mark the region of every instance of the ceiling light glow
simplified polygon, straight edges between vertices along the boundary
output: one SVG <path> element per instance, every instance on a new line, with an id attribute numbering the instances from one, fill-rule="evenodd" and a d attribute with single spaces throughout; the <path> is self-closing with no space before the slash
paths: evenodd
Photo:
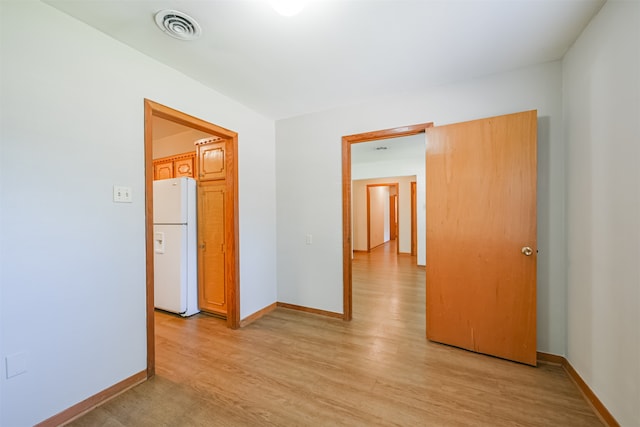
<path id="1" fill-rule="evenodd" d="M 290 17 L 299 14 L 304 8 L 307 0 L 269 0 L 269 3 L 273 9 L 281 15 L 286 17 Z"/>

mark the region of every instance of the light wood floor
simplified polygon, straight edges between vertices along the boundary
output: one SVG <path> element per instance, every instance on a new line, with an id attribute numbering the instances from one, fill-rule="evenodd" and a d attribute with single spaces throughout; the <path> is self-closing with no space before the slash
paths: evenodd
<path id="1" fill-rule="evenodd" d="M 561 367 L 543 364 L 534 368 L 429 342 L 425 338 L 424 268 L 415 267 L 415 258 L 405 255 L 395 256 L 395 244 L 387 244 L 367 254 L 357 253 L 353 265 L 354 319 L 350 322 L 280 308 L 241 330 L 228 330 L 222 320 L 201 314 L 187 319 L 160 312 L 156 314 L 157 376 L 105 404 L 72 423 L 76 426 L 352 426 L 394 425 L 403 426 L 598 426 L 602 425 Z"/>

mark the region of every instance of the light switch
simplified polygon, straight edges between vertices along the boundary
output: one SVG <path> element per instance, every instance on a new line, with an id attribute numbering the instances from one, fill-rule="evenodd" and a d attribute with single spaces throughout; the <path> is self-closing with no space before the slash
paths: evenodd
<path id="1" fill-rule="evenodd" d="M 123 186 L 117 186 L 113 185 L 113 201 L 120 203 L 132 203 L 132 191 L 131 187 Z"/>
<path id="2" fill-rule="evenodd" d="M 21 352 L 10 355 L 7 355 L 5 360 L 6 364 L 6 378 L 8 379 L 27 372 L 27 355 L 25 352 Z"/>
<path id="3" fill-rule="evenodd" d="M 154 249 L 155 253 L 162 254 L 166 253 L 165 252 L 165 233 L 163 232 L 158 232 L 154 233 Z"/>
<path id="4" fill-rule="evenodd" d="M 311 245 L 313 241 L 313 238 L 311 234 L 307 234 L 306 237 L 306 243 L 307 245 Z"/>

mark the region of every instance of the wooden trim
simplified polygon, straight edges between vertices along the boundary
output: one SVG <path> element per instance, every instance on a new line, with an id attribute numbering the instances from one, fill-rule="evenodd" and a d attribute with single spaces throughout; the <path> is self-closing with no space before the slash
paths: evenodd
<path id="1" fill-rule="evenodd" d="M 371 217 L 370 192 L 370 188 L 368 184 L 366 187 L 366 221 L 367 239 L 366 252 L 371 252 Z"/>
<path id="2" fill-rule="evenodd" d="M 420 124 L 350 135 L 342 137 L 342 204 L 343 220 L 342 222 L 343 234 L 343 320 L 348 321 L 352 319 L 352 228 L 351 220 L 352 214 L 351 210 L 352 198 L 351 167 L 351 144 L 405 136 L 409 136 L 424 133 L 426 129 L 433 126 L 433 122 Z"/>
<path id="3" fill-rule="evenodd" d="M 565 357 L 547 353 L 537 352 L 537 358 L 539 362 L 556 364 L 561 365 L 578 388 L 604 424 L 611 427 L 619 427 L 620 425 L 617 421 L 595 394 L 584 380 L 583 380 L 575 369 Z"/>
<path id="4" fill-rule="evenodd" d="M 146 226 L 146 245 L 147 337 L 147 376 L 152 377 L 155 372 L 154 296 L 153 279 L 153 202 L 152 198 L 153 178 L 153 170 L 152 147 L 153 142 L 152 127 L 152 118 L 157 117 L 177 123 L 192 129 L 198 130 L 226 140 L 225 153 L 227 174 L 225 180 L 226 184 L 227 210 L 225 214 L 225 229 L 229 231 L 225 237 L 229 254 L 225 259 L 227 273 L 225 277 L 228 306 L 226 319 L 228 328 L 235 329 L 240 328 L 239 265 L 239 218 L 238 191 L 237 133 L 149 100 L 145 98 L 144 102 L 145 120 L 145 146 Z"/>
<path id="5" fill-rule="evenodd" d="M 267 314 L 274 310 L 277 306 L 276 302 L 271 304 L 245 318 L 240 321 L 240 328 L 244 327 L 252 323 Z"/>
<path id="6" fill-rule="evenodd" d="M 344 318 L 343 314 L 307 307 L 292 304 L 277 302 L 277 307 L 288 309 L 300 311 L 329 317 L 342 319 Z"/>
<path id="7" fill-rule="evenodd" d="M 154 310 L 155 306 L 154 299 L 154 259 L 153 236 L 153 190 L 154 171 L 152 154 L 153 144 L 153 137 L 152 133 L 154 112 L 152 103 L 146 100 L 144 103 L 144 152 L 145 174 L 145 214 L 146 218 L 145 222 L 146 244 L 146 324 L 147 358 L 147 377 L 150 378 L 155 375 L 155 319 Z"/>
<path id="8" fill-rule="evenodd" d="M 374 247 L 370 248 L 371 249 L 367 252 L 370 252 L 372 250 L 383 246 L 387 243 L 389 242 L 384 242 L 379 244 Z"/>
<path id="9" fill-rule="evenodd" d="M 98 406 L 119 395 L 137 385 L 147 380 L 147 371 L 141 371 L 133 375 L 90 397 L 41 422 L 35 425 L 38 427 L 52 427 L 61 425 L 69 422 L 79 417 L 92 410 Z"/>
<path id="10" fill-rule="evenodd" d="M 417 256 L 417 182 L 413 180 L 410 184 L 411 222 L 411 227 L 410 234 L 411 232 L 410 254 L 413 256 Z"/>
<path id="11" fill-rule="evenodd" d="M 389 196 L 389 209 L 390 225 L 390 240 L 396 240 L 396 253 L 399 254 L 400 250 L 399 219 L 399 186 L 396 186 L 396 194 Z"/>
<path id="12" fill-rule="evenodd" d="M 372 141 L 413 135 L 423 133 L 425 129 L 433 126 L 433 122 L 413 125 L 387 129 L 345 136 L 342 137 L 343 142 L 353 143 L 370 142 Z"/>
<path id="13" fill-rule="evenodd" d="M 226 175 L 227 193 L 227 202 L 226 206 L 227 210 L 225 217 L 225 230 L 229 230 L 226 237 L 226 242 L 228 242 L 227 251 L 230 252 L 230 256 L 225 258 L 227 275 L 226 279 L 227 313 L 227 326 L 232 329 L 236 329 L 240 327 L 240 298 L 239 283 L 240 279 L 239 260 L 239 206 L 238 169 L 237 153 L 238 147 L 238 138 L 236 133 L 226 142 L 225 153 L 227 174 Z M 228 223 L 232 220 L 232 224 Z"/>
<path id="14" fill-rule="evenodd" d="M 588 401 L 592 406 L 605 424 L 612 427 L 619 427 L 620 425 L 617 421 L 586 383 L 580 376 L 570 363 L 567 361 L 563 365 L 564 368 Z"/>
<path id="15" fill-rule="evenodd" d="M 164 157 L 153 159 L 154 162 L 166 162 L 183 159 L 194 157 L 194 156 L 196 152 L 194 151 L 189 151 L 191 152 L 186 152 Z"/>
<path id="16" fill-rule="evenodd" d="M 538 363 L 545 363 L 559 365 L 563 365 L 567 363 L 568 363 L 564 357 L 552 354 L 541 352 L 537 352 L 537 359 Z"/>
<path id="17" fill-rule="evenodd" d="M 343 230 L 343 320 L 348 321 L 352 320 L 352 222 L 352 207 L 351 203 L 352 197 L 351 166 L 351 142 L 343 136 L 342 141 L 342 204 L 343 222 L 342 226 Z"/>
<path id="18" fill-rule="evenodd" d="M 237 133 L 187 114 L 147 99 L 145 99 L 145 105 L 149 105 L 153 112 L 153 116 L 165 119 L 178 124 L 223 138 L 233 138 L 237 136 Z"/>

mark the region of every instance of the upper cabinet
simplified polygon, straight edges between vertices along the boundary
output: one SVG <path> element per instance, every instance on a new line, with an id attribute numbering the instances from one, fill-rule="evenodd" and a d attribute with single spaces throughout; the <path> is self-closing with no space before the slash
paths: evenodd
<path id="1" fill-rule="evenodd" d="M 226 178 L 225 142 L 223 139 L 222 141 L 212 142 L 200 145 L 197 146 L 198 170 L 198 177 L 199 181 L 221 180 Z"/>
<path id="2" fill-rule="evenodd" d="M 172 161 L 162 161 L 158 160 L 153 162 L 154 172 L 154 180 L 159 180 L 173 178 L 174 176 L 174 165 Z"/>
<path id="3" fill-rule="evenodd" d="M 153 160 L 154 174 L 154 180 L 157 180 L 182 177 L 190 177 L 200 181 L 224 180 L 226 177 L 226 161 L 225 150 L 226 140 L 217 137 L 205 139 L 195 147 L 197 151 L 184 153 L 167 157 L 160 158 Z"/>
<path id="4" fill-rule="evenodd" d="M 196 152 L 189 152 L 181 154 L 157 159 L 153 161 L 154 173 L 154 180 L 158 180 L 181 177 L 187 177 L 196 178 Z"/>
<path id="5" fill-rule="evenodd" d="M 195 169 L 195 152 L 193 153 L 189 153 L 189 156 L 178 156 L 174 161 L 174 173 L 175 177 L 187 177 L 196 178 Z"/>

